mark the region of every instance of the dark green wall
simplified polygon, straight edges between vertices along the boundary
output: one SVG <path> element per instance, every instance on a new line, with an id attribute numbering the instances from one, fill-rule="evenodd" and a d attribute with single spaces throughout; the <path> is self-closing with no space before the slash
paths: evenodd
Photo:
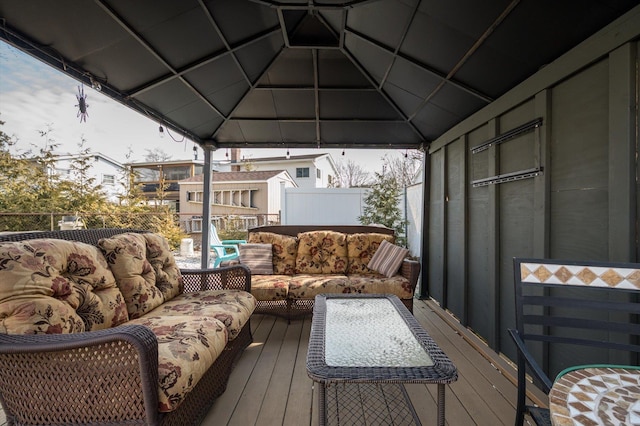
<path id="1" fill-rule="evenodd" d="M 640 210 L 637 155 L 638 147 L 638 42 L 632 41 L 616 47 L 595 60 L 588 55 L 576 56 L 572 67 L 561 66 L 543 70 L 511 94 L 483 110 L 431 145 L 428 158 L 428 214 L 425 219 L 427 257 L 422 285 L 427 293 L 495 349 L 513 358 L 515 350 L 506 330 L 515 325 L 512 259 L 516 257 L 625 261 L 639 262 L 638 219 Z M 542 119 L 542 125 L 509 140 L 474 154 L 472 148 L 535 119 Z M 473 182 L 484 178 L 535 168 L 543 169 L 538 176 L 483 186 L 473 186 Z M 551 365 L 562 362 L 566 354 L 551 353 Z"/>

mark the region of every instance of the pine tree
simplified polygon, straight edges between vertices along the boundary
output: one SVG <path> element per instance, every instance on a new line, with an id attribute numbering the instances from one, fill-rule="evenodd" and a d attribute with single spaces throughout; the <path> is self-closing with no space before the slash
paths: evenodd
<path id="1" fill-rule="evenodd" d="M 401 194 L 401 189 L 396 180 L 388 174 L 375 172 L 375 180 L 370 190 L 365 198 L 365 205 L 363 211 L 363 215 L 358 218 L 361 224 L 367 225 L 376 224 L 382 225 L 394 229 L 396 236 L 396 243 L 405 247 L 406 243 L 405 228 L 406 222 L 403 218 L 399 205 Z"/>

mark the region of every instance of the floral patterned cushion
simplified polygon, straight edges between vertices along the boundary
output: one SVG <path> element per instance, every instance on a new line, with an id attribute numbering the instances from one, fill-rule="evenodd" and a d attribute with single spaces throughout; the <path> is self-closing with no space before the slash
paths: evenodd
<path id="1" fill-rule="evenodd" d="M 366 274 L 364 275 L 349 275 L 349 285 L 356 293 L 369 294 L 393 294 L 397 296 L 401 299 L 409 299 L 413 298 L 413 294 L 409 280 L 401 275 L 395 275 L 389 278 L 379 274 L 372 275 Z"/>
<path id="2" fill-rule="evenodd" d="M 298 234 L 298 253 L 296 259 L 296 274 L 344 274 L 347 270 L 347 253 L 346 234 L 333 231 L 311 231 Z"/>
<path id="3" fill-rule="evenodd" d="M 248 321 L 256 306 L 256 299 L 247 291 L 231 290 L 210 290 L 181 294 L 170 301 L 163 304 L 147 315 L 154 316 L 191 315 L 216 318 L 224 324 L 228 331 L 229 340 L 234 340 Z"/>
<path id="4" fill-rule="evenodd" d="M 148 260 L 155 272 L 156 276 L 156 285 L 163 295 L 165 301 L 170 300 L 182 292 L 184 286 L 181 274 L 167 240 L 162 235 L 151 233 L 143 233 L 146 241 L 147 255 Z"/>
<path id="5" fill-rule="evenodd" d="M 128 317 L 123 296 L 116 285 L 115 278 L 109 269 L 103 256 L 96 247 L 84 243 L 51 239 L 35 239 L 21 242 L 8 242 L 0 243 L 0 332 L 14 334 L 38 334 L 69 333 L 103 329 L 116 326 L 127 321 Z"/>
<path id="6" fill-rule="evenodd" d="M 169 412 L 178 408 L 188 393 L 192 391 L 207 370 L 223 351 L 228 340 L 227 329 L 220 321 L 214 318 L 205 316 L 146 316 L 130 321 L 130 324 L 139 324 L 150 328 L 156 336 L 158 341 L 158 400 L 160 412 Z"/>
<path id="7" fill-rule="evenodd" d="M 376 274 L 376 271 L 368 268 L 367 265 L 383 240 L 394 243 L 394 236 L 385 234 L 373 233 L 358 233 L 347 235 L 347 243 L 348 261 L 347 274 Z"/>
<path id="8" fill-rule="evenodd" d="M 328 293 L 355 293 L 351 287 L 348 277 L 343 275 L 302 274 L 291 278 L 288 295 L 289 299 L 314 299 L 316 295 Z"/>
<path id="9" fill-rule="evenodd" d="M 258 301 L 265 301 L 284 300 L 287 298 L 289 283 L 291 279 L 291 275 L 252 275 L 251 280 L 251 292 Z"/>
<path id="10" fill-rule="evenodd" d="M 100 239 L 98 245 L 102 251 L 116 279 L 118 286 L 124 297 L 130 319 L 137 318 L 159 306 L 164 300 L 163 292 L 156 285 L 156 272 L 147 258 L 146 238 L 143 234 L 133 233 L 125 233 L 109 238 Z"/>
<path id="11" fill-rule="evenodd" d="M 257 232 L 249 234 L 248 243 L 257 243 L 272 244 L 273 254 L 273 274 L 294 275 L 296 264 L 296 259 L 298 248 L 298 241 L 295 237 L 268 232 Z"/>

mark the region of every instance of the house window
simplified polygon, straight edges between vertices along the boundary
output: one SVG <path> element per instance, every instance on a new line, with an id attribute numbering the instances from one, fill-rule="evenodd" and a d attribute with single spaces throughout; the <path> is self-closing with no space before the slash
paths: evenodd
<path id="1" fill-rule="evenodd" d="M 316 175 L 317 179 L 321 179 L 322 177 L 322 171 L 320 169 L 316 169 Z"/>
<path id="2" fill-rule="evenodd" d="M 203 191 L 187 191 L 187 201 L 194 202 L 203 202 Z"/>
<path id="3" fill-rule="evenodd" d="M 309 168 L 307 167 L 303 168 L 296 168 L 296 178 L 308 178 L 309 176 Z"/>
<path id="4" fill-rule="evenodd" d="M 102 176 L 102 184 L 105 185 L 114 185 L 115 183 L 115 176 L 113 175 L 106 174 Z"/>

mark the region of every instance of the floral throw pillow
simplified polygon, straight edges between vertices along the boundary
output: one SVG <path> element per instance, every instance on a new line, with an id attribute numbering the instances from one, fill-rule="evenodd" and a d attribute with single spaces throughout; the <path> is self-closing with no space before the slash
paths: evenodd
<path id="1" fill-rule="evenodd" d="M 168 301 L 183 292 L 184 283 L 181 274 L 167 240 L 161 235 L 153 233 L 144 233 L 143 235 L 146 241 L 146 256 L 154 271 L 156 276 L 156 286 L 161 292 L 164 298 L 164 302 Z"/>
<path id="2" fill-rule="evenodd" d="M 298 253 L 296 259 L 296 273 L 305 274 L 342 274 L 346 273 L 347 267 L 347 253 L 346 234 L 334 231 L 311 231 L 298 234 Z"/>
<path id="3" fill-rule="evenodd" d="M 0 332 L 11 334 L 54 334 L 79 332 L 111 328 L 129 320 L 123 296 L 117 287 L 115 279 L 99 249 L 86 243 L 53 239 L 35 239 L 26 241 L 0 243 Z"/>
<path id="4" fill-rule="evenodd" d="M 107 238 L 99 239 L 98 246 L 102 251 L 124 297 L 130 319 L 138 318 L 163 303 L 164 297 L 161 291 L 156 285 L 156 272 L 147 258 L 146 238 L 141 234 L 135 233 L 126 233 Z"/>
<path id="5" fill-rule="evenodd" d="M 374 254 L 378 249 L 382 241 L 394 242 L 394 236 L 386 234 L 376 233 L 357 233 L 347 235 L 348 265 L 347 273 L 351 275 L 374 275 L 378 273 L 367 266 Z"/>

